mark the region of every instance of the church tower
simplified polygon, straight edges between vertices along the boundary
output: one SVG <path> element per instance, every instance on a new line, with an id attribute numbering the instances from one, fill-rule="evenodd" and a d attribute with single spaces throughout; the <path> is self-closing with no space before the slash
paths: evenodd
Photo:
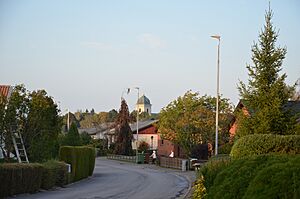
<path id="1" fill-rule="evenodd" d="M 144 95 L 140 97 L 137 102 L 136 107 L 139 112 L 140 113 L 145 112 L 149 114 L 150 116 L 151 114 L 151 106 L 152 106 L 149 99 Z"/>

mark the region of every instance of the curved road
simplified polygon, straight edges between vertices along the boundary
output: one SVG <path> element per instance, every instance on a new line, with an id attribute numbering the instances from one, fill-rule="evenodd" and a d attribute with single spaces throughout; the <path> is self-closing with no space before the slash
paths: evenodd
<path id="1" fill-rule="evenodd" d="M 64 188 L 59 188 L 52 191 L 44 191 L 34 194 L 28 194 L 18 195 L 17 198 L 28 198 L 32 199 L 36 198 L 59 199 L 119 199 L 123 198 L 138 199 L 148 199 L 183 198 L 186 194 L 189 188 L 189 181 L 178 172 L 174 170 L 160 168 L 153 165 L 139 165 L 111 160 L 107 160 L 106 158 L 96 158 L 96 166 L 92 177 L 70 185 Z"/>

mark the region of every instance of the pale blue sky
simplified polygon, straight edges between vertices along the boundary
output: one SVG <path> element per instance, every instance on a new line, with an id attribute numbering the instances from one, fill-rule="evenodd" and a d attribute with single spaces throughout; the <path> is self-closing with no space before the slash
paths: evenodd
<path id="1" fill-rule="evenodd" d="M 182 95 L 188 90 L 197 91 L 201 94 L 216 95 L 216 73 L 217 41 L 212 39 L 210 35 L 221 34 L 220 92 L 234 104 L 238 102 L 239 97 L 237 87 L 238 80 L 247 81 L 246 63 L 251 63 L 251 47 L 254 41 L 257 41 L 259 32 L 263 28 L 265 11 L 268 7 L 268 0 L 237 0 L 233 1 L 225 0 L 216 1 L 186 0 L 155 0 L 149 1 L 135 0 L 100 0 L 96 1 L 62 0 L 0 0 L 0 84 L 9 84 L 14 85 L 23 83 L 29 90 L 44 89 L 60 103 L 62 111 L 68 107 L 72 111 L 89 109 L 93 108 L 97 111 L 108 111 L 114 108 L 119 110 L 121 94 L 124 88 L 138 86 L 141 93 L 149 97 L 153 106 L 153 111 L 158 112 L 171 101 Z M 280 30 L 278 45 L 287 47 L 288 52 L 283 65 L 283 72 L 287 73 L 287 83 L 292 85 L 300 76 L 299 50 L 300 46 L 300 0 L 271 0 L 271 6 L 274 12 L 273 22 L 276 28 Z M 132 112 L 137 96 L 136 91 L 125 96 Z"/>

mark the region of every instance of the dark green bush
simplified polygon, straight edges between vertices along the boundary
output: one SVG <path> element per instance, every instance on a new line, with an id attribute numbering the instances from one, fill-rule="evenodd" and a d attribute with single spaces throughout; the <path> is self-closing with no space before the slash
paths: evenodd
<path id="1" fill-rule="evenodd" d="M 229 157 L 225 157 L 223 158 L 215 159 L 215 160 L 207 162 L 204 167 L 202 167 L 198 175 L 199 175 L 199 177 L 203 176 L 204 178 L 204 183 L 203 183 L 206 188 L 206 191 L 210 191 L 209 190 L 212 186 L 216 177 L 220 171 L 221 172 L 230 162 L 230 158 Z"/>
<path id="2" fill-rule="evenodd" d="M 236 142 L 232 148 L 230 155 L 234 158 L 238 158 L 248 156 L 273 153 L 271 154 L 300 154 L 300 135 L 287 135 L 283 136 L 283 135 L 261 134 L 253 134 L 255 135 L 251 135 L 245 136 L 236 141 Z"/>
<path id="3" fill-rule="evenodd" d="M 64 146 L 60 148 L 59 157 L 60 160 L 65 162 L 69 164 L 71 164 L 71 181 L 77 181 L 92 175 L 93 173 L 94 168 L 95 164 L 95 148 L 89 147 L 80 147 Z"/>
<path id="4" fill-rule="evenodd" d="M 41 164 L 30 163 L 30 164 L 8 163 L 6 164 L 0 164 L 0 184 L 1 182 L 0 191 L 0 198 L 22 193 L 32 193 L 38 191 L 41 185 L 43 172 L 43 168 Z"/>
<path id="5" fill-rule="evenodd" d="M 45 189 L 49 189 L 55 186 L 62 186 L 66 184 L 67 182 L 67 167 L 65 163 L 56 161 L 54 160 L 49 160 L 43 164 L 43 176 L 41 188 Z"/>
<path id="6" fill-rule="evenodd" d="M 225 143 L 225 144 L 219 147 L 218 152 L 220 154 L 230 154 L 233 144 L 234 143 Z"/>
<path id="7" fill-rule="evenodd" d="M 299 198 L 300 194 L 300 155 L 261 155 L 257 156 L 249 157 L 227 161 L 215 160 L 206 165 L 200 170 L 201 174 L 199 179 L 203 178 L 202 183 L 205 187 L 199 186 L 196 191 L 197 195 L 205 195 L 205 198 L 259 198 Z"/>
<path id="8" fill-rule="evenodd" d="M 262 170 L 258 171 L 255 177 L 249 185 L 244 197 L 246 199 L 257 198 L 255 199 L 274 198 L 284 198 L 288 199 L 293 198 L 300 198 L 300 155 L 296 158 L 289 158 L 289 160 L 271 165 L 268 167 L 262 168 Z"/>

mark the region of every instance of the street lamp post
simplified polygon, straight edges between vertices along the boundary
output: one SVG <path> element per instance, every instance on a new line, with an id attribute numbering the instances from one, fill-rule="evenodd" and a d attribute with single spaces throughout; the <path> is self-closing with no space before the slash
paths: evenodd
<path id="1" fill-rule="evenodd" d="M 139 119 L 139 110 L 138 106 L 139 94 L 139 87 L 135 87 L 136 90 L 137 88 L 137 103 L 136 107 L 137 111 L 136 121 L 136 125 L 137 131 L 136 129 L 137 134 L 136 141 L 136 160 L 138 163 L 138 140 L 139 126 L 138 127 Z"/>
<path id="2" fill-rule="evenodd" d="M 220 50 L 220 36 L 218 35 L 215 35 L 211 36 L 211 37 L 218 40 L 218 49 L 217 66 L 217 88 L 216 105 L 216 124 L 215 141 L 215 155 L 218 155 L 218 123 L 219 107 L 219 66 L 220 60 L 219 62 Z"/>
<path id="3" fill-rule="evenodd" d="M 138 157 L 137 159 L 138 153 L 138 139 L 139 127 L 138 129 L 139 125 L 138 127 L 139 119 L 139 112 L 138 108 L 139 92 L 139 87 L 135 87 L 133 88 L 137 90 L 137 102 L 136 107 L 137 111 L 136 122 L 136 129 L 137 133 L 136 140 L 136 162 L 138 162 Z M 129 94 L 131 90 L 131 88 L 127 88 L 126 90 L 127 94 Z M 122 93 L 121 100 L 125 99 L 123 97 L 125 90 Z"/>
<path id="4" fill-rule="evenodd" d="M 70 113 L 69 109 L 67 109 L 68 113 L 67 117 L 67 128 L 68 132 L 70 128 L 70 116 L 69 112 Z"/>

